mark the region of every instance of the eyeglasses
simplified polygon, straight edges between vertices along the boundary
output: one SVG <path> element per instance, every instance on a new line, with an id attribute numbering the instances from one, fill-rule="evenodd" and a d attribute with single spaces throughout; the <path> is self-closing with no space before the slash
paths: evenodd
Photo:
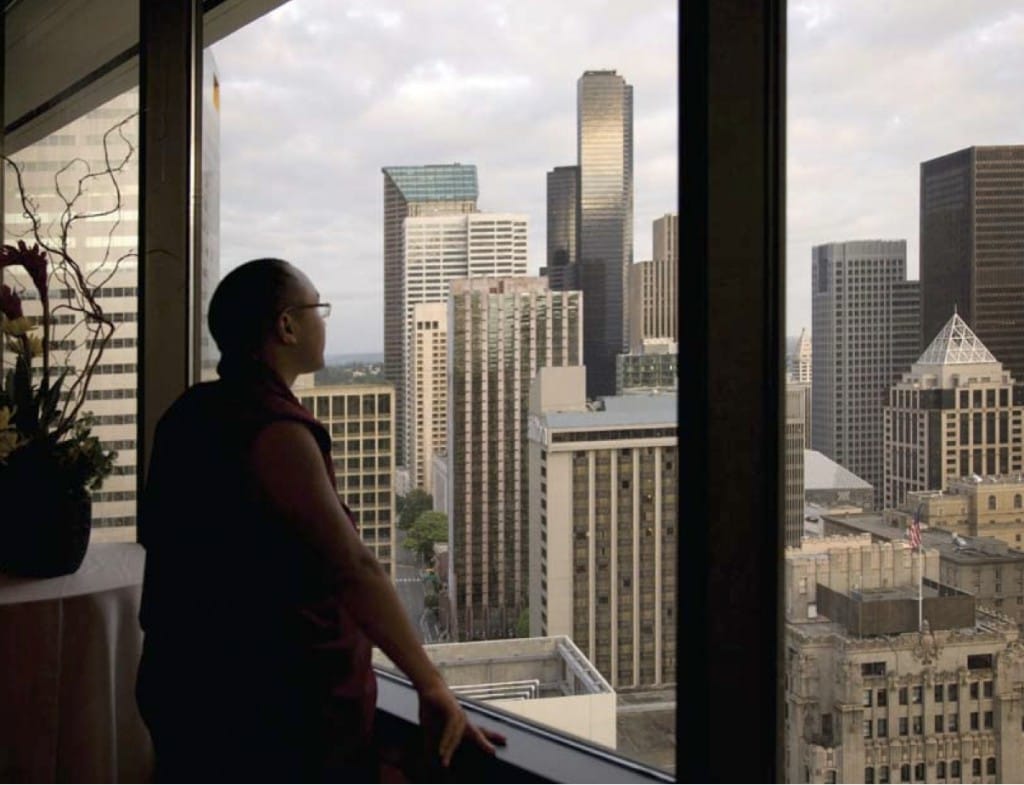
<path id="1" fill-rule="evenodd" d="M 315 304 L 296 305 L 285 308 L 284 311 L 296 309 L 305 309 L 312 308 L 317 310 L 321 318 L 326 320 L 331 314 L 331 303 L 313 303 Z"/>

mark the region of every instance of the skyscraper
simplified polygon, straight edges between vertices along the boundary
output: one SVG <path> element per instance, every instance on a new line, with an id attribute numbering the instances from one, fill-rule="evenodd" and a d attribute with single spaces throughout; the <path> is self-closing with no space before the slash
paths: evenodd
<path id="1" fill-rule="evenodd" d="M 808 383 L 812 382 L 812 345 L 811 338 L 806 329 L 802 328 L 790 361 L 790 379 L 795 382 Z"/>
<path id="2" fill-rule="evenodd" d="M 547 173 L 547 249 L 546 266 L 541 271 L 541 275 L 548 277 L 550 289 L 559 291 L 579 289 L 577 255 L 579 208 L 579 166 L 560 166 Z"/>
<path id="3" fill-rule="evenodd" d="M 411 486 L 433 492 L 433 456 L 438 449 L 445 450 L 447 443 L 447 302 L 421 303 L 414 307 L 410 344 L 409 367 L 410 371 L 408 419 L 410 432 L 409 447 L 410 457 L 409 467 Z"/>
<path id="4" fill-rule="evenodd" d="M 394 385 L 396 397 L 396 457 L 399 465 L 406 466 L 405 436 L 405 399 L 404 388 L 406 373 L 403 351 L 407 321 L 405 306 L 405 255 L 404 222 L 406 217 L 468 213 L 475 212 L 478 192 L 476 166 L 457 164 L 383 167 L 384 182 L 383 191 L 384 225 L 383 232 L 384 288 L 384 377 Z"/>
<path id="5" fill-rule="evenodd" d="M 785 486 L 784 539 L 785 547 L 799 547 L 803 539 L 804 521 L 804 492 L 805 408 L 807 401 L 803 389 L 787 384 L 785 414 L 785 458 L 784 481 Z"/>
<path id="6" fill-rule="evenodd" d="M 679 261 L 678 250 L 678 214 L 668 214 L 653 222 L 653 255 L 651 261 L 642 261 L 629 265 L 627 272 L 627 298 L 630 324 L 628 333 L 630 352 L 642 353 L 644 339 L 657 338 L 667 338 L 678 343 L 678 310 L 677 286 Z"/>
<path id="7" fill-rule="evenodd" d="M 453 634 L 459 638 L 505 637 L 512 633 L 528 599 L 528 524 L 529 504 L 527 426 L 529 386 L 540 367 L 581 365 L 583 304 L 581 292 L 551 292 L 544 277 L 472 278 L 453 280 L 448 304 L 449 366 L 448 413 L 448 497 L 450 530 L 449 591 L 452 602 Z"/>
<path id="8" fill-rule="evenodd" d="M 812 447 L 871 484 L 876 490 L 876 504 L 881 502 L 883 471 L 883 405 L 890 387 L 917 357 L 919 320 L 914 318 L 917 283 L 906 281 L 906 243 L 902 240 L 869 240 L 826 244 L 812 248 Z"/>
<path id="9" fill-rule="evenodd" d="M 1003 475 L 1022 470 L 1022 446 L 1020 436 L 1024 414 L 1024 406 L 1014 404 L 1013 379 L 959 315 L 954 313 L 910 370 L 890 391 L 885 409 L 884 500 L 886 511 L 902 507 L 910 491 L 944 490 L 952 479 L 974 475 Z"/>
<path id="10" fill-rule="evenodd" d="M 921 163 L 920 180 L 920 263 L 923 310 L 923 334 L 926 338 L 937 334 L 955 308 L 979 338 L 1019 382 L 1024 381 L 1024 145 L 1005 146 L 974 146 Z"/>
<path id="11" fill-rule="evenodd" d="M 403 339 L 403 363 L 406 374 L 404 386 L 405 415 L 401 420 L 405 428 L 403 443 L 407 449 L 404 464 L 408 470 L 411 487 L 430 488 L 420 484 L 427 472 L 422 462 L 431 460 L 431 453 L 426 453 L 415 443 L 424 399 L 418 396 L 417 385 L 413 365 L 417 348 L 413 340 L 415 307 L 422 303 L 446 303 L 451 280 L 464 277 L 525 275 L 527 266 L 527 216 L 518 214 L 472 212 L 467 214 L 407 217 L 404 226 L 404 248 L 405 274 L 404 293 L 406 324 Z"/>
<path id="12" fill-rule="evenodd" d="M 615 355 L 627 351 L 629 314 L 626 296 L 628 271 L 633 259 L 633 110 L 632 87 L 614 71 L 585 71 L 577 84 L 577 146 L 580 183 L 579 238 L 577 245 L 580 268 L 580 282 L 587 307 L 588 320 L 584 340 L 584 358 L 587 369 L 587 392 L 590 397 L 613 394 L 615 387 Z"/>

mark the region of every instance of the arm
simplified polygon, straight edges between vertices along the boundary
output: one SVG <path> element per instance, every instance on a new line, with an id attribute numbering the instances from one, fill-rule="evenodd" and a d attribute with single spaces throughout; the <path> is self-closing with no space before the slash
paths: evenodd
<path id="1" fill-rule="evenodd" d="M 463 736 L 468 736 L 488 752 L 494 749 L 483 732 L 468 723 L 461 708 L 423 649 L 411 625 L 391 580 L 350 524 L 324 469 L 323 459 L 314 437 L 303 424 L 281 420 L 265 428 L 255 440 L 253 454 L 254 466 L 269 502 L 326 561 L 331 574 L 337 578 L 346 609 L 368 636 L 409 677 L 420 696 L 421 718 L 428 725 L 435 714 L 443 725 L 440 750 L 443 763 L 447 765 Z M 488 734 L 497 742 L 503 741 L 495 734 Z"/>

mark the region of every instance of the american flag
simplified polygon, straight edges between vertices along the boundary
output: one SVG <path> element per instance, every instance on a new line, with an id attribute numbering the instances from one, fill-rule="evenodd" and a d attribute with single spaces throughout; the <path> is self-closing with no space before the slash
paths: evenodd
<path id="1" fill-rule="evenodd" d="M 914 519 L 908 530 L 908 539 L 913 550 L 918 550 L 922 547 L 920 518 L 921 516 L 921 503 L 916 509 Z"/>

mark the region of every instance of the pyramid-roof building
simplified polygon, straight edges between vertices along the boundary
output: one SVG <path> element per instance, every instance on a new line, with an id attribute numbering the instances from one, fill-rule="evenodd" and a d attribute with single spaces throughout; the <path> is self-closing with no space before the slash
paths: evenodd
<path id="1" fill-rule="evenodd" d="M 954 314 L 919 358 L 916 364 L 927 365 L 948 365 L 994 363 L 998 362 L 996 359 L 958 314 Z"/>

